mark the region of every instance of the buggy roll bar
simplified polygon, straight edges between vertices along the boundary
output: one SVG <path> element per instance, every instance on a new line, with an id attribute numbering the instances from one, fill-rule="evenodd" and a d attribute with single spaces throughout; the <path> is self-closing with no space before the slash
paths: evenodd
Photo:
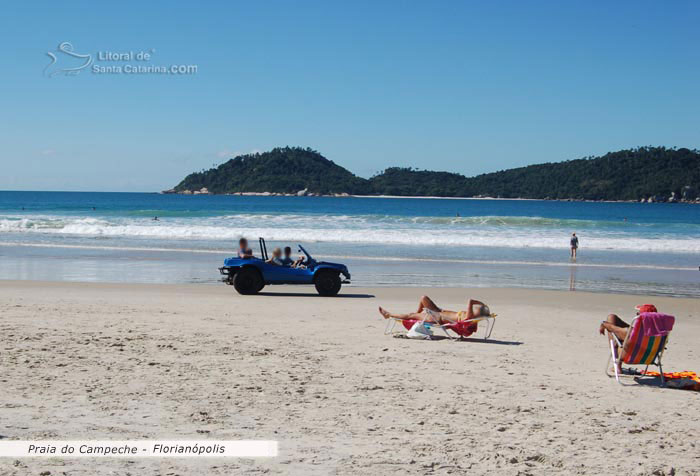
<path id="1" fill-rule="evenodd" d="M 261 256 L 264 262 L 268 260 L 268 255 L 264 238 L 260 237 L 259 236 L 259 241 L 261 253 Z"/>

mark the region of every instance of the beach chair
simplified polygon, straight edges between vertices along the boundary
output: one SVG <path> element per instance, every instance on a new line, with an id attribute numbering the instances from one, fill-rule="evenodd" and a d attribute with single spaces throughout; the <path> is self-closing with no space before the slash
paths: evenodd
<path id="1" fill-rule="evenodd" d="M 668 337 L 675 321 L 675 317 L 657 312 L 647 312 L 641 314 L 632 321 L 625 340 L 621 342 L 614 334 L 607 332 L 610 337 L 610 355 L 606 367 L 606 376 L 615 377 L 616 381 L 622 385 L 618 368 L 622 369 L 621 364 L 634 365 L 647 365 L 642 375 L 647 373 L 649 365 L 658 365 L 662 386 L 665 385 L 661 360 L 663 353 L 668 342 Z M 614 374 L 610 373 L 610 365 L 612 361 Z"/>
<path id="2" fill-rule="evenodd" d="M 425 325 L 431 329 L 441 329 L 449 339 L 456 340 L 470 336 L 477 331 L 479 322 L 485 322 L 484 336 L 483 339 L 487 341 L 490 337 L 494 327 L 496 314 L 492 314 L 488 316 L 482 316 L 454 323 L 445 324 L 425 323 Z M 421 322 L 420 320 L 412 319 L 405 319 L 389 318 L 384 333 L 385 335 L 392 334 L 398 321 L 408 330 L 417 322 Z M 423 310 L 438 320 L 439 314 L 427 309 Z M 456 337 L 447 332 L 449 331 L 457 335 Z"/>

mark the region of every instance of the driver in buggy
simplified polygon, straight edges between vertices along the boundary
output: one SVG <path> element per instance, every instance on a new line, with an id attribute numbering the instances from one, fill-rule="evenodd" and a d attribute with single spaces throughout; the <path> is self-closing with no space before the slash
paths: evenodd
<path id="1" fill-rule="evenodd" d="M 307 263 L 304 256 L 302 254 L 292 265 L 292 267 L 304 269 L 307 267 Z"/>
<path id="2" fill-rule="evenodd" d="M 288 267 L 304 269 L 308 266 L 304 256 L 302 255 L 295 261 L 291 256 L 292 251 L 291 247 L 287 246 L 284 249 L 284 256 L 281 260 L 283 266 Z"/>

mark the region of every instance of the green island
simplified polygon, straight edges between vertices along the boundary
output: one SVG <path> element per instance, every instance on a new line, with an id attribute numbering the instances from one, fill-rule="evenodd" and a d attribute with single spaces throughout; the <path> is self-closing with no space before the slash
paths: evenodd
<path id="1" fill-rule="evenodd" d="M 309 148 L 291 147 L 280 147 L 267 152 L 237 156 L 214 168 L 190 174 L 172 189 L 162 193 L 203 194 L 287 195 L 386 195 L 395 196 L 504 198 L 665 202 L 700 202 L 700 151 L 684 148 L 646 147 L 611 152 L 599 157 L 588 157 L 560 162 L 537 164 L 468 177 L 457 173 L 391 167 L 368 179 L 360 177 Z"/>

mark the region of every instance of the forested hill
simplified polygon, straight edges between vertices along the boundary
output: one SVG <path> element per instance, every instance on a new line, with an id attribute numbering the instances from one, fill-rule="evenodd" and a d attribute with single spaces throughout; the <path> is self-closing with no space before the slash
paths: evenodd
<path id="1" fill-rule="evenodd" d="M 540 164 L 481 175 L 468 179 L 465 191 L 470 195 L 484 195 L 508 197 L 607 200 L 638 200 L 654 196 L 658 201 L 669 199 L 674 192 L 679 199 L 684 193 L 688 199 L 695 199 L 700 188 L 700 154 L 697 150 L 646 147 L 609 153 L 601 157 L 572 160 L 564 162 Z"/>
<path id="2" fill-rule="evenodd" d="M 269 192 L 290 194 L 305 190 L 309 193 L 325 194 L 334 193 L 362 194 L 367 192 L 367 180 L 356 176 L 344 168 L 327 159 L 312 149 L 286 147 L 274 149 L 268 152 L 238 156 L 210 170 L 190 174 L 172 190 L 177 192 L 196 191 L 206 188 L 209 193 Z"/>
<path id="3" fill-rule="evenodd" d="M 481 196 L 511 198 L 614 200 L 695 200 L 700 189 L 700 154 L 697 150 L 648 147 L 612 152 L 603 156 L 529 166 L 469 177 L 454 173 L 425 171 L 406 168 L 389 168 L 369 179 L 358 177 L 312 150 L 286 147 L 263 153 L 239 156 L 213 169 L 191 174 L 169 192 L 182 193 L 206 192 L 215 193 L 267 192 L 289 194 L 359 194 L 419 196 L 472 197 Z"/>

